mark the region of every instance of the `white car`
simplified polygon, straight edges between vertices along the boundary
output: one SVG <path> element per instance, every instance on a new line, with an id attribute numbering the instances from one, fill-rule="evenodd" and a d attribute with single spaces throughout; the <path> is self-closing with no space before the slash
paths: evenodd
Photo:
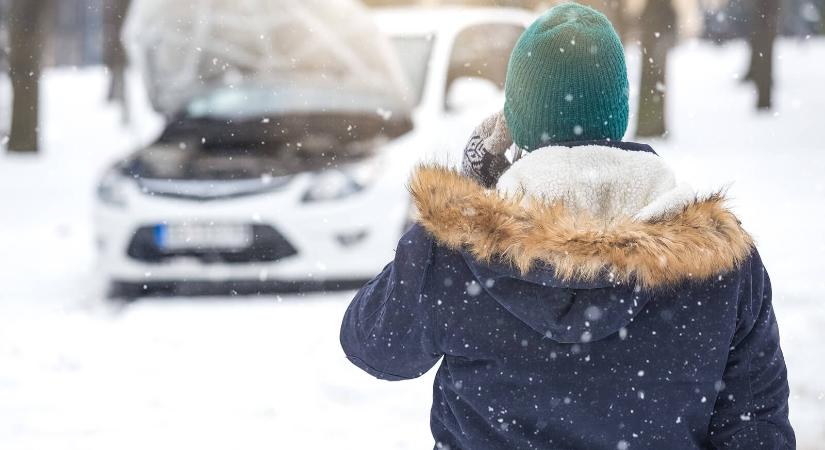
<path id="1" fill-rule="evenodd" d="M 523 9 L 450 7 L 432 8 L 399 7 L 378 9 L 374 15 L 378 26 L 389 36 L 401 59 L 413 90 L 410 95 L 416 105 L 412 115 L 416 132 L 426 135 L 426 149 L 420 149 L 419 157 L 445 159 L 452 164 L 460 161 L 460 151 L 473 128 L 484 118 L 503 105 L 503 88 L 510 54 L 516 42 L 525 29 L 535 18 L 534 13 Z"/>
<path id="2" fill-rule="evenodd" d="M 409 117 L 396 115 L 378 99 L 356 92 L 330 92 L 293 85 L 294 104 L 273 95 L 267 86 L 243 85 L 211 90 L 193 98 L 153 144 L 134 153 L 110 169 L 99 184 L 95 216 L 101 273 L 105 274 L 110 296 L 132 298 L 156 292 L 182 294 L 237 292 L 243 294 L 277 290 L 355 288 L 374 275 L 392 256 L 397 241 L 409 222 L 410 201 L 404 185 L 412 167 L 423 158 L 439 158 L 445 148 L 459 149 L 477 121 L 501 105 L 504 77 L 511 48 L 533 15 L 517 9 L 436 9 L 402 8 L 377 10 L 374 17 L 398 53 L 409 82 L 409 99 L 414 106 Z M 344 111 L 331 105 L 350 105 Z"/>

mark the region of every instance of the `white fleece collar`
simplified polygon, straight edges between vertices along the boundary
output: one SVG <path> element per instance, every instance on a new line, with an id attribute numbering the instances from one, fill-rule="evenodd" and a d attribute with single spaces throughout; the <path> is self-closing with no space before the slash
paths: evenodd
<path id="1" fill-rule="evenodd" d="M 508 196 L 523 195 L 547 201 L 562 201 L 572 212 L 586 212 L 595 217 L 609 220 L 619 217 L 632 217 L 643 222 L 665 216 L 677 211 L 695 199 L 695 192 L 689 185 L 677 182 L 671 169 L 656 154 L 639 151 L 630 151 L 599 145 L 587 145 L 574 147 L 549 146 L 527 153 L 502 174 L 497 185 L 497 190 Z"/>

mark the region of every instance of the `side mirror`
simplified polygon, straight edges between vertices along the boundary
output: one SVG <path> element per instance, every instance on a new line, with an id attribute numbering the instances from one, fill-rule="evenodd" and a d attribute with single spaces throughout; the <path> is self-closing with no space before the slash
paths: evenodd
<path id="1" fill-rule="evenodd" d="M 454 80 L 450 85 L 447 93 L 445 106 L 448 111 L 455 112 L 469 111 L 475 108 L 481 108 L 500 98 L 502 91 L 494 82 L 484 78 L 474 77 L 461 77 Z"/>

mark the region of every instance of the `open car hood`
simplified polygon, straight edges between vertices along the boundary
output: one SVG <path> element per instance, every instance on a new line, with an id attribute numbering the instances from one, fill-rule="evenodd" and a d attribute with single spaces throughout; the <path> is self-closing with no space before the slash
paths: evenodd
<path id="1" fill-rule="evenodd" d="M 374 24 L 368 10 L 352 0 L 208 0 L 133 0 L 124 28 L 123 39 L 132 62 L 142 73 L 150 101 L 155 110 L 169 118 L 178 115 L 193 98 L 220 87 L 247 84 L 267 86 L 288 86 L 291 81 L 346 92 L 353 92 L 373 98 L 385 99 L 376 107 L 372 101 L 370 107 L 381 115 L 409 116 L 410 105 L 403 93 L 408 91 L 401 67 L 389 43 Z M 359 105 L 325 104 L 322 98 L 309 105 L 317 110 L 346 111 Z"/>
<path id="2" fill-rule="evenodd" d="M 133 154 L 122 166 L 124 173 L 135 179 L 151 179 L 171 181 L 208 180 L 215 182 L 260 179 L 270 182 L 304 172 L 314 172 L 360 162 L 374 157 L 382 144 L 409 129 L 409 122 L 396 120 L 387 121 L 377 116 L 342 115 L 326 113 L 312 113 L 276 117 L 263 123 L 259 120 L 229 122 L 212 119 L 183 119 L 172 121 L 156 143 Z"/>

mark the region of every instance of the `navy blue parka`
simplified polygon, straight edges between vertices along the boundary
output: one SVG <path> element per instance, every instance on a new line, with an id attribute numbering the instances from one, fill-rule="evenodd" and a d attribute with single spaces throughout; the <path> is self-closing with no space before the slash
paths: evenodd
<path id="1" fill-rule="evenodd" d="M 343 319 L 340 341 L 348 359 L 371 375 L 384 380 L 406 380 L 421 376 L 441 360 L 435 381 L 430 425 L 438 449 L 498 450 L 503 449 L 794 449 L 794 435 L 788 420 L 788 388 L 776 321 L 772 307 L 770 281 L 757 250 L 718 196 L 695 201 L 664 218 L 595 225 L 559 204 L 530 203 L 504 198 L 445 168 L 423 167 L 414 175 L 411 187 L 421 218 L 400 240 L 394 261 L 356 294 Z"/>

